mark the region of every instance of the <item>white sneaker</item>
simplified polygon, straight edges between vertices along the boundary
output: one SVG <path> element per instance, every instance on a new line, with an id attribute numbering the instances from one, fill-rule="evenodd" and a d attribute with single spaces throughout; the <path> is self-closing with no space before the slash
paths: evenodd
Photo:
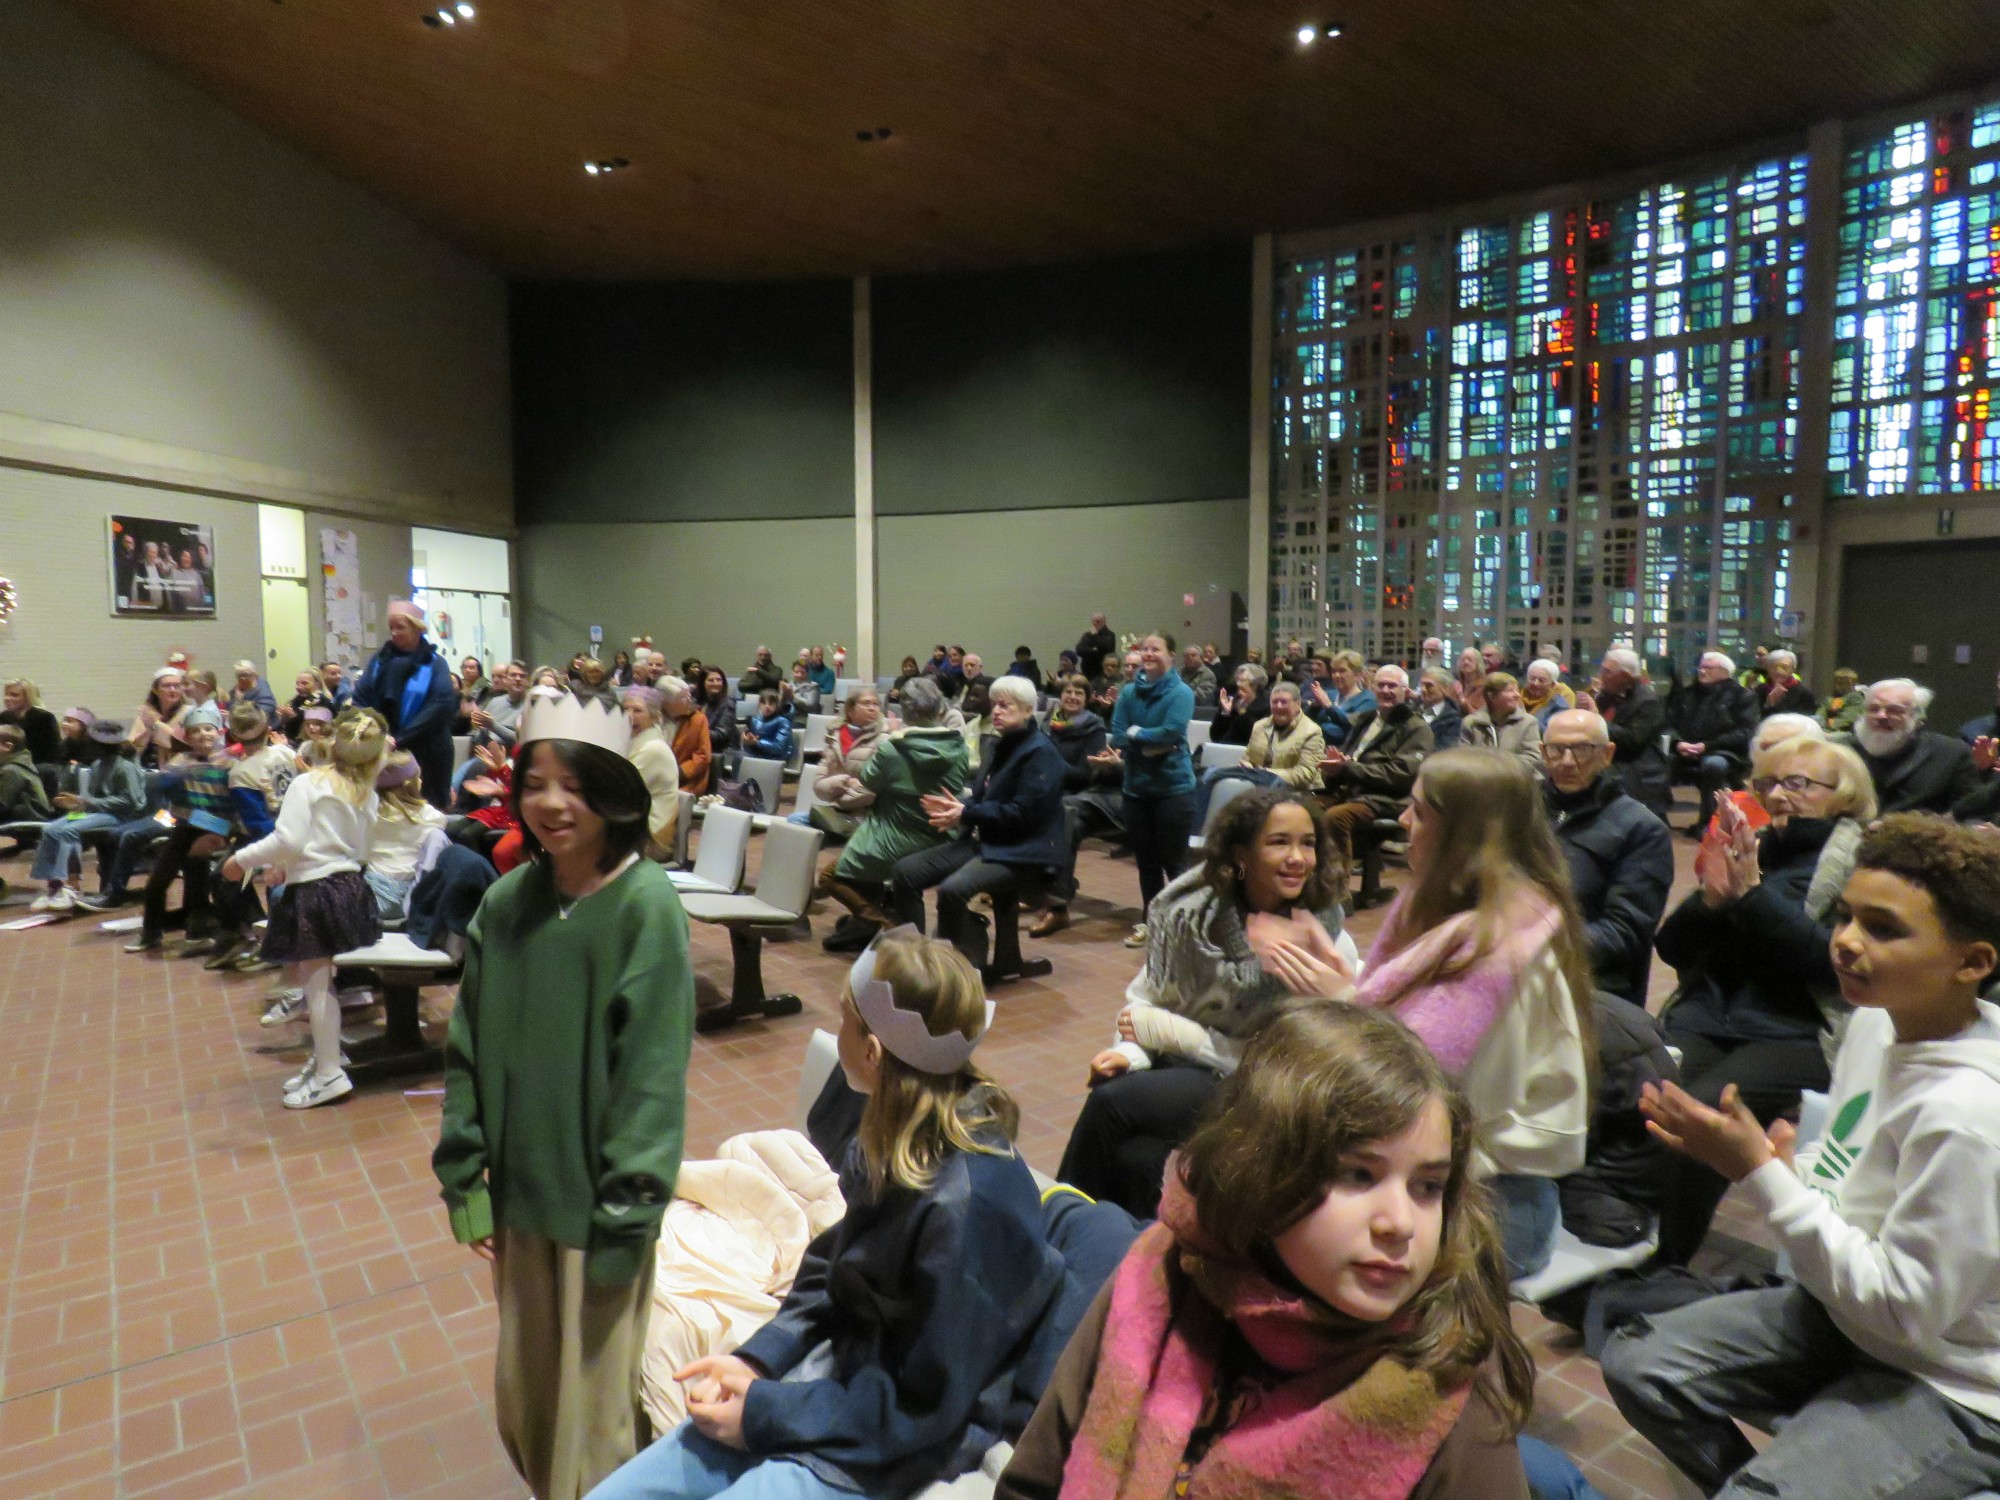
<path id="1" fill-rule="evenodd" d="M 51 909 L 54 899 L 53 894 L 46 893 L 36 898 L 30 904 L 29 910 L 34 913 L 42 913 Z"/>
<path id="2" fill-rule="evenodd" d="M 266 1028 L 302 1019 L 306 1016 L 308 1007 L 304 989 L 300 987 L 291 987 L 278 992 L 260 1019 L 260 1024 Z"/>
<path id="3" fill-rule="evenodd" d="M 75 894 L 66 886 L 57 891 L 44 896 L 31 903 L 31 910 L 38 912 L 68 912 L 75 909 Z"/>
<path id="4" fill-rule="evenodd" d="M 315 1073 L 316 1065 L 315 1060 L 309 1056 L 301 1070 L 283 1082 L 282 1093 L 289 1094 L 299 1092 L 311 1081 Z M 351 1059 L 344 1047 L 339 1054 L 340 1067 L 344 1069 L 351 1064 Z"/>
<path id="5" fill-rule="evenodd" d="M 348 1074 L 342 1069 L 326 1079 L 311 1075 L 298 1089 L 286 1091 L 281 1102 L 287 1109 L 307 1109 L 334 1101 L 352 1092 L 353 1084 Z"/>
<path id="6" fill-rule="evenodd" d="M 1147 929 L 1144 923 L 1134 926 L 1131 932 L 1123 941 L 1123 946 L 1129 949 L 1136 949 L 1145 947 L 1147 940 Z"/>

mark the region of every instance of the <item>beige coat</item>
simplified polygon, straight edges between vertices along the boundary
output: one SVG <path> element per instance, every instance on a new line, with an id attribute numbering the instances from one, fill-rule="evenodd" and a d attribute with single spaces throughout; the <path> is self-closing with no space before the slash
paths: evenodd
<path id="1" fill-rule="evenodd" d="M 649 831 L 654 842 L 662 849 L 671 848 L 678 809 L 678 766 L 670 743 L 658 727 L 650 727 L 633 737 L 628 757 L 639 771 L 650 796 Z"/>
<path id="2" fill-rule="evenodd" d="M 1520 760 L 1539 777 L 1542 770 L 1540 726 L 1536 718 L 1518 707 L 1511 717 L 1496 726 L 1485 709 L 1471 715 L 1463 721 L 1462 744 L 1497 749 Z"/>
<path id="3" fill-rule="evenodd" d="M 1322 786 L 1321 763 L 1325 755 L 1324 735 L 1320 726 L 1301 712 L 1287 731 L 1279 731 L 1270 717 L 1261 718 L 1252 728 L 1244 759 L 1244 764 L 1273 771 L 1288 785 L 1303 790 L 1319 790 Z"/>

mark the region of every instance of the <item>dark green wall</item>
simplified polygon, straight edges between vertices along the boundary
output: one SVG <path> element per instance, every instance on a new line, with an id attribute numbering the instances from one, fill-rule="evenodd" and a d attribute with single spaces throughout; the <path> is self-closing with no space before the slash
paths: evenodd
<path id="1" fill-rule="evenodd" d="M 1250 255 L 1248 243 L 1200 251 L 1002 272 L 877 278 L 872 285 L 876 508 L 885 516 L 1240 498 L 1248 491 Z M 852 514 L 852 285 L 576 284 L 522 282 L 510 289 L 518 523 L 785 519 Z"/>
<path id="2" fill-rule="evenodd" d="M 877 510 L 884 515 L 1166 502 L 1243 496 L 1248 486 L 1251 289 L 1249 244 L 1200 251 L 1001 272 L 882 278 L 873 287 L 873 373 Z"/>
<path id="3" fill-rule="evenodd" d="M 772 285 L 515 283 L 510 295 L 517 516 L 520 525 L 584 522 L 777 519 L 853 514 L 852 289 L 845 281 Z"/>
<path id="4" fill-rule="evenodd" d="M 1989 597 L 2000 560 L 2000 540 L 1967 537 L 1950 541 L 1847 546 L 1842 554 L 1837 661 L 1817 664 L 1807 678 L 1821 693 L 1835 666 L 1853 666 L 1864 683 L 1888 677 L 1910 677 L 1935 690 L 1928 727 L 1952 735 L 1965 720 L 1994 711 L 1995 664 L 2000 662 L 2000 621 L 1989 608 L 1969 607 L 1967 602 Z M 1970 646 L 1970 661 L 1956 662 L 1957 647 Z M 1925 663 L 1912 660 L 1917 646 L 1924 647 Z"/>

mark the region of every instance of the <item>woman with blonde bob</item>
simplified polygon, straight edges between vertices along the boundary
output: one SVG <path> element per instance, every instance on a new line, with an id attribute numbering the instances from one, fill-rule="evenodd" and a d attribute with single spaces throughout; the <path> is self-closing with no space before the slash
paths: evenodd
<path id="1" fill-rule="evenodd" d="M 1683 1083 L 1688 1093 L 1713 1108 L 1731 1091 L 1765 1124 L 1796 1113 L 1802 1090 L 1825 1090 L 1849 1008 L 1840 1000 L 1830 956 L 1835 905 L 1854 866 L 1863 830 L 1878 812 L 1872 779 L 1856 751 L 1801 733 L 1757 755 L 1752 776 L 1768 824 L 1760 828 L 1735 801 L 1719 801 L 1713 830 L 1695 866 L 1700 888 L 1663 920 L 1655 943 L 1660 956 L 1678 972 L 1678 987 L 1662 1017 L 1671 1042 L 1681 1050 Z M 1719 1174 L 1689 1157 L 1676 1155 L 1661 1207 L 1659 1260 L 1684 1265 L 1699 1247 L 1727 1184 Z"/>
<path id="2" fill-rule="evenodd" d="M 1359 1007 L 1296 1002 L 1277 1014 L 1250 1044 L 1214 1110 L 1171 1167 L 1158 1223 L 1146 1228 L 1080 1323 L 997 1486 L 996 1500 L 1124 1500 L 1128 1497 L 1350 1496 L 1376 1500 L 1516 1500 L 1528 1492 L 1513 1436 L 1533 1404 L 1533 1365 L 1509 1322 L 1505 1266 L 1487 1197 L 1474 1183 L 1476 1119 L 1466 1097 L 1418 1037 L 1389 1016 Z"/>
<path id="3" fill-rule="evenodd" d="M 1044 1235 L 1039 1191 L 1012 1143 L 1018 1109 L 970 1060 L 992 1017 L 977 971 L 952 946 L 900 927 L 878 938 L 854 965 L 842 998 L 838 1058 L 849 1085 L 867 1096 L 856 1140 L 839 1174 L 847 1211 L 841 1224 L 809 1250 L 789 1296 L 774 1318 L 735 1352 L 698 1359 L 675 1373 L 688 1386 L 690 1419 L 592 1491 L 592 1500 L 702 1500 L 720 1494 L 830 1500 L 862 1494 L 905 1495 L 973 1469 L 996 1438 L 1023 1344 L 1057 1290 L 1063 1266 Z"/>
<path id="4" fill-rule="evenodd" d="M 1546 1266 L 1561 1219 L 1555 1180 L 1583 1166 L 1595 1055 L 1594 977 L 1563 854 L 1550 828 L 1535 778 L 1519 760 L 1490 749 L 1459 748 L 1426 759 L 1402 820 L 1409 833 L 1408 862 L 1417 879 L 1392 904 L 1351 999 L 1386 1010 L 1411 1026 L 1466 1091 L 1481 1131 L 1474 1167 L 1498 1198 L 1509 1273 L 1516 1279 Z M 1300 973 L 1293 986 L 1331 995 L 1333 980 Z M 1314 959 L 1299 953 L 1288 960 L 1300 968 L 1315 967 Z"/>

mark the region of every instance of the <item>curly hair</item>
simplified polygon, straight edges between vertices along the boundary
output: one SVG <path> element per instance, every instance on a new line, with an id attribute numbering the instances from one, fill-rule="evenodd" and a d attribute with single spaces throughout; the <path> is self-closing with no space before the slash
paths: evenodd
<path id="1" fill-rule="evenodd" d="M 1945 932 L 1956 942 L 1984 942 L 2000 950 L 2000 831 L 1960 824 L 1942 816 L 1922 813 L 1896 813 L 1883 817 L 1865 833 L 1857 854 L 1856 869 L 1883 870 L 1927 891 L 1935 905 Z"/>
<path id="2" fill-rule="evenodd" d="M 1306 910 L 1321 911 L 1345 898 L 1350 860 L 1343 840 L 1331 828 L 1319 803 L 1307 793 L 1288 786 L 1263 787 L 1239 795 L 1212 815 L 1203 848 L 1203 880 L 1210 888 L 1241 906 L 1246 904 L 1240 873 L 1273 810 L 1284 804 L 1304 808 L 1313 826 L 1317 856 L 1314 870 L 1297 903 Z"/>
<path id="3" fill-rule="evenodd" d="M 1409 1129 L 1432 1099 L 1444 1102 L 1450 1124 L 1451 1154 L 1437 1257 L 1426 1283 L 1402 1310 L 1409 1329 L 1399 1340 L 1399 1357 L 1449 1387 L 1480 1379 L 1493 1406 L 1518 1430 L 1533 1406 L 1534 1366 L 1510 1321 L 1507 1273 L 1499 1231 L 1488 1194 L 1470 1178 L 1474 1120 L 1466 1097 L 1418 1037 L 1398 1020 L 1375 1008 L 1307 1001 L 1285 1005 L 1260 1028 L 1179 1158 L 1178 1171 L 1194 1202 L 1202 1235 L 1237 1257 L 1255 1256 L 1322 1201 L 1346 1154 Z"/>

